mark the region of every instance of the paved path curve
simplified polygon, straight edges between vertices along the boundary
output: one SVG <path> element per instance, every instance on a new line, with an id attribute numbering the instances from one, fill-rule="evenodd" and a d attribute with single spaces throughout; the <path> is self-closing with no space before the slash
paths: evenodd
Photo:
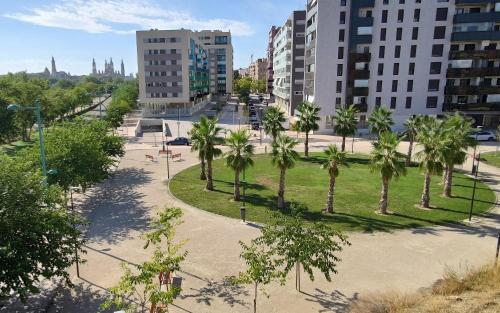
<path id="1" fill-rule="evenodd" d="M 164 205 L 181 207 L 184 212 L 184 222 L 177 231 L 179 240 L 188 239 L 186 246 L 189 254 L 183 266 L 183 295 L 176 300 L 171 312 L 251 312 L 252 290 L 242 287 L 227 286 L 222 278 L 237 274 L 243 267 L 239 254 L 238 240 L 247 241 L 259 234 L 259 230 L 236 220 L 198 210 L 177 200 L 168 194 L 166 183 L 166 164 L 164 158 L 156 162 L 145 161 L 144 154 L 151 154 L 153 147 L 142 144 L 129 144 L 127 148 L 127 153 L 113 177 L 80 199 L 78 205 L 91 222 L 87 235 L 89 239 L 85 264 L 81 266 L 81 279 L 73 279 L 78 286 L 72 291 L 65 291 L 56 301 L 56 305 L 51 312 L 95 312 L 107 288 L 116 282 L 121 272 L 119 268 L 121 262 L 137 263 L 146 259 L 149 252 L 142 249 L 143 242 L 139 237 L 146 230 L 148 221 Z M 497 233 L 500 226 L 500 215 L 497 207 L 488 219 L 478 220 L 471 224 L 429 227 L 385 233 L 352 233 L 349 239 L 352 244 L 342 254 L 343 261 L 338 269 L 339 273 L 330 284 L 319 274 L 313 283 L 303 276 L 302 293 L 295 292 L 292 276 L 284 287 L 272 286 L 268 288 L 270 299 L 259 294 L 258 308 L 260 312 L 344 312 L 349 302 L 368 292 L 390 289 L 413 291 L 421 287 L 428 286 L 441 276 L 446 267 L 461 269 L 493 260 Z M 186 147 L 173 148 L 182 153 L 183 161 L 170 163 L 171 175 L 196 163 L 195 157 Z M 481 165 L 484 179 L 498 192 L 500 188 L 500 170 L 486 165 Z M 314 142 L 315 149 L 322 149 L 333 137 L 318 136 Z M 355 151 L 365 152 L 371 147 L 367 141 L 356 141 Z"/>

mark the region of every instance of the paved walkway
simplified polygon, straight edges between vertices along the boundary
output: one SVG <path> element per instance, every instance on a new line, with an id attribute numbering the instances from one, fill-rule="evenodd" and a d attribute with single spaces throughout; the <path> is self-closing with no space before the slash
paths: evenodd
<path id="1" fill-rule="evenodd" d="M 56 305 L 51 312 L 96 312 L 105 292 L 120 277 L 120 262 L 138 263 L 146 259 L 149 252 L 142 249 L 143 242 L 139 237 L 144 232 L 151 217 L 164 205 L 181 207 L 184 212 L 184 223 L 178 228 L 178 239 L 189 239 L 185 247 L 190 253 L 182 267 L 183 287 L 182 296 L 176 300 L 171 312 L 251 312 L 252 292 L 251 288 L 229 286 L 224 283 L 224 276 L 235 275 L 244 267 L 239 257 L 239 240 L 247 241 L 259 234 L 259 230 L 235 220 L 201 211 L 178 201 L 168 194 L 166 183 L 166 163 L 163 158 L 156 162 L 146 161 L 144 156 L 154 150 L 146 144 L 128 144 L 127 153 L 113 177 L 84 196 L 77 204 L 91 222 L 88 232 L 87 263 L 81 265 L 81 279 L 73 278 L 77 286 L 73 291 L 65 291 L 56 301 Z M 352 233 L 349 238 L 352 245 L 342 253 L 343 260 L 338 269 L 339 273 L 330 284 L 319 274 L 313 283 L 303 276 L 302 293 L 295 292 L 292 276 L 284 287 L 269 286 L 270 299 L 259 293 L 258 308 L 260 312 L 344 312 L 349 302 L 366 293 L 389 289 L 412 291 L 431 284 L 441 276 L 446 267 L 458 269 L 481 264 L 493 260 L 497 233 L 500 226 L 500 215 L 497 207 L 492 213 L 492 218 L 479 220 L 472 224 L 430 227 L 399 231 L 392 233 Z M 175 147 L 183 156 L 183 161 L 170 163 L 171 173 L 176 173 L 195 163 L 196 159 L 187 147 Z M 500 170 L 481 164 L 482 176 L 496 191 L 500 190 Z M 313 149 L 321 149 L 329 143 L 340 139 L 327 136 L 314 136 Z M 370 149 L 370 142 L 358 141 L 354 145 L 354 151 L 365 152 Z M 495 150 L 484 146 L 483 150 Z"/>

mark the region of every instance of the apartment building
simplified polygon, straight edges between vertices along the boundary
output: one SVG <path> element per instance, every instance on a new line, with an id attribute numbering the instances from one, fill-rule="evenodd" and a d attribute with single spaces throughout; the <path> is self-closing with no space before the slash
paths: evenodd
<path id="1" fill-rule="evenodd" d="M 251 63 L 248 70 L 249 70 L 249 75 L 252 79 L 257 80 L 266 80 L 267 82 L 267 77 L 268 63 L 267 59 L 263 58 L 258 58 L 258 59 Z"/>
<path id="2" fill-rule="evenodd" d="M 332 118 L 336 108 L 354 104 L 359 111 L 359 128 L 367 128 L 366 118 L 376 106 L 384 106 L 391 110 L 396 123 L 395 129 L 400 129 L 409 116 L 417 114 L 440 116 L 449 111 L 460 110 L 475 118 L 476 124 L 491 127 L 498 123 L 500 109 L 497 82 L 499 60 L 497 46 L 500 36 L 498 29 L 500 19 L 498 10 L 500 5 L 493 0 L 355 0 L 309 0 L 307 4 L 305 75 L 304 98 L 321 106 L 321 130 L 327 130 L 333 127 Z"/>
<path id="3" fill-rule="evenodd" d="M 215 94 L 224 94 L 231 93 L 233 89 L 233 49 L 230 32 L 225 32 L 217 30 L 202 30 L 204 31 L 196 32 L 196 34 L 201 42 L 209 52 L 210 82 L 210 93 Z"/>
<path id="4" fill-rule="evenodd" d="M 273 70 L 274 48 L 274 38 L 279 28 L 273 25 L 270 30 L 268 36 L 268 46 L 267 51 L 268 67 L 267 72 L 268 70 L 267 77 L 267 93 L 271 96 L 273 96 L 273 86 L 274 80 L 273 76 L 274 74 Z"/>
<path id="5" fill-rule="evenodd" d="M 273 93 L 275 96 L 275 103 L 287 112 L 288 116 L 295 116 L 295 110 L 299 103 L 303 101 L 304 77 L 304 62 L 305 40 L 305 25 L 306 11 L 294 11 L 282 27 L 280 27 L 274 37 L 273 50 Z"/>
<path id="6" fill-rule="evenodd" d="M 193 114 L 207 104 L 213 94 L 224 94 L 232 91 L 233 76 L 232 63 L 232 49 L 230 33 L 211 31 L 194 32 L 190 30 L 155 30 L 136 31 L 139 83 L 139 100 L 145 117 L 156 117 L 177 116 L 178 112 L 185 116 Z"/>

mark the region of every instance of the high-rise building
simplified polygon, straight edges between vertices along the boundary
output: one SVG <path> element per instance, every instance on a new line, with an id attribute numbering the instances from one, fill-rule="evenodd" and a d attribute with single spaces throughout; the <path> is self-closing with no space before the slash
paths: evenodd
<path id="1" fill-rule="evenodd" d="M 271 97 L 273 94 L 273 85 L 274 81 L 273 74 L 274 44 L 274 38 L 279 28 L 273 25 L 270 30 L 268 36 L 268 44 L 267 53 L 268 67 L 267 72 L 268 70 L 267 77 L 267 92 Z"/>
<path id="2" fill-rule="evenodd" d="M 275 35 L 273 45 L 274 49 L 273 62 L 273 92 L 275 96 L 275 103 L 287 112 L 288 116 L 294 116 L 296 107 L 303 99 L 304 69 L 305 33 L 306 11 L 294 11 L 282 27 L 281 26 Z"/>
<path id="3" fill-rule="evenodd" d="M 306 50 L 304 96 L 306 100 L 314 102 L 321 108 L 321 130 L 333 128 L 332 116 L 337 108 L 353 104 L 359 109 L 359 128 L 367 128 L 367 116 L 378 106 L 384 106 L 391 110 L 396 123 L 395 130 L 401 129 L 406 118 L 418 114 L 441 116 L 447 111 L 460 110 L 475 118 L 477 126 L 493 127 L 498 124 L 500 109 L 500 87 L 496 87 L 500 57 L 497 45 L 500 41 L 500 5 L 495 1 L 457 0 L 453 1 L 435 0 L 428 1 L 348 0 L 335 1 L 325 0 L 308 0 L 307 7 Z"/>
<path id="4" fill-rule="evenodd" d="M 209 51 L 206 45 L 199 39 L 200 33 L 183 29 L 179 30 L 160 30 L 136 31 L 137 44 L 139 88 L 139 100 L 142 106 L 144 117 L 176 116 L 178 112 L 183 115 L 190 115 L 202 108 L 210 100 L 210 78 Z M 212 79 L 218 80 L 218 76 L 212 75 Z M 223 86 L 227 89 L 227 80 L 225 80 Z M 232 68 L 229 75 L 232 80 Z M 228 37 L 223 42 L 230 42 Z"/>
<path id="5" fill-rule="evenodd" d="M 258 58 L 258 59 L 251 63 L 248 70 L 249 71 L 249 75 L 252 79 L 257 80 L 266 80 L 267 82 L 267 73 L 268 63 L 267 59 L 263 58 Z"/>
<path id="6" fill-rule="evenodd" d="M 210 93 L 215 94 L 224 94 L 231 93 L 233 88 L 233 50 L 231 34 L 230 32 L 225 32 L 217 30 L 204 30 L 195 33 L 200 41 L 205 47 L 209 53 L 210 81 Z"/>

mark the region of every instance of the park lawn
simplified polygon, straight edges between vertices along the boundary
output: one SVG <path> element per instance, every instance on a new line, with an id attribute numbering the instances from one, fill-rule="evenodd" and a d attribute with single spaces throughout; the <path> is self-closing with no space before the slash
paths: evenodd
<path id="1" fill-rule="evenodd" d="M 21 141 L 16 141 L 9 144 L 6 144 L 0 145 L 0 152 L 2 152 L 10 156 L 13 156 L 19 151 L 32 146 L 34 145 L 34 141 L 28 141 L 28 142 L 19 140 Z"/>
<path id="2" fill-rule="evenodd" d="M 391 181 L 389 188 L 389 209 L 393 214 L 383 216 L 376 213 L 381 189 L 381 181 L 379 173 L 370 171 L 368 156 L 362 155 L 348 155 L 349 168 L 341 168 L 336 181 L 334 204 L 334 215 L 321 213 L 325 207 L 328 190 L 328 172 L 320 168 L 320 164 L 324 157 L 322 153 L 315 153 L 309 158 L 303 158 L 297 162 L 296 166 L 287 172 L 285 195 L 286 201 L 297 201 L 307 205 L 309 211 L 304 218 L 309 221 L 320 220 L 331 224 L 339 230 L 356 231 L 385 231 L 461 221 L 468 218 L 473 180 L 459 173 L 454 173 L 453 188 L 453 197 L 448 199 L 441 196 L 442 190 L 441 177 L 437 176 L 432 177 L 431 188 L 431 210 L 423 210 L 416 207 L 420 199 L 424 178 L 417 167 L 408 168 L 408 175 L 397 180 Z M 204 189 L 206 182 L 199 180 L 199 165 L 188 168 L 174 177 L 170 183 L 170 191 L 179 199 L 193 206 L 213 213 L 239 219 L 239 208 L 242 204 L 232 201 L 234 173 L 224 166 L 224 160 L 219 159 L 214 162 L 214 191 L 210 192 Z M 270 156 L 258 155 L 255 159 L 255 166 L 246 171 L 247 188 L 246 195 L 247 220 L 262 223 L 268 223 L 274 211 L 279 212 L 276 207 L 279 170 L 272 166 Z M 495 204 L 495 195 L 485 184 L 478 182 L 476 192 L 474 214 L 482 214 Z"/>
<path id="3" fill-rule="evenodd" d="M 483 161 L 490 165 L 498 167 L 500 167 L 500 152 L 488 152 L 484 153 L 481 153 L 481 161 Z"/>

